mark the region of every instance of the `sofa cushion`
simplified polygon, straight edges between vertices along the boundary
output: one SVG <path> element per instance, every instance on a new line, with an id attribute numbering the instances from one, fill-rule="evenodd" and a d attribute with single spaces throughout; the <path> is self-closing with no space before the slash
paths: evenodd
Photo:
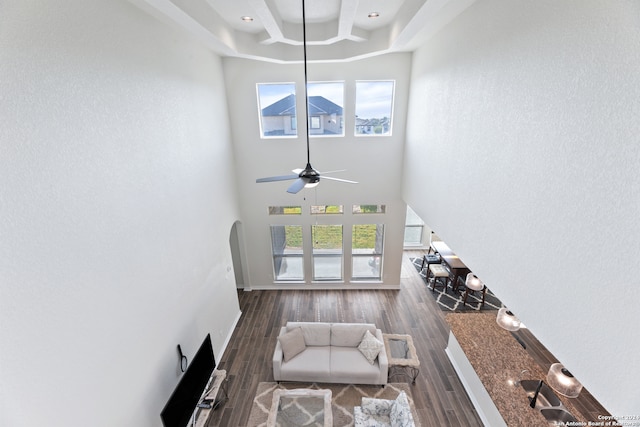
<path id="1" fill-rule="evenodd" d="M 301 328 L 304 336 L 305 342 L 307 346 L 326 346 L 330 345 L 331 337 L 331 324 L 322 322 L 288 322 L 286 326 L 288 331 L 297 328 Z"/>
<path id="2" fill-rule="evenodd" d="M 333 323 L 331 326 L 331 338 L 330 343 L 332 346 L 349 347 L 357 347 L 362 340 L 366 331 L 368 330 L 375 335 L 376 327 L 372 324 L 341 323 Z"/>
<path id="3" fill-rule="evenodd" d="M 379 384 L 380 375 L 380 368 L 377 362 L 371 365 L 357 348 L 331 346 L 331 377 L 334 381 L 346 384 Z"/>
<path id="4" fill-rule="evenodd" d="M 331 378 L 330 351 L 330 347 L 313 346 L 309 346 L 303 352 L 289 361 L 282 364 L 280 373 L 281 377 L 279 380 L 285 381 L 318 382 L 326 381 Z"/>
<path id="5" fill-rule="evenodd" d="M 279 341 L 282 347 L 284 361 L 287 362 L 294 357 L 306 349 L 304 337 L 301 328 L 295 328 L 278 337 L 278 341 Z"/>
<path id="6" fill-rule="evenodd" d="M 405 392 L 401 391 L 397 398 L 392 406 L 391 411 L 389 416 L 390 420 L 391 427 L 413 427 L 414 425 L 412 414 L 408 399 Z"/>
<path id="7" fill-rule="evenodd" d="M 361 342 L 358 346 L 358 350 L 363 354 L 370 364 L 373 364 L 378 355 L 383 348 L 384 350 L 384 343 L 377 339 L 371 332 L 367 330 Z"/>

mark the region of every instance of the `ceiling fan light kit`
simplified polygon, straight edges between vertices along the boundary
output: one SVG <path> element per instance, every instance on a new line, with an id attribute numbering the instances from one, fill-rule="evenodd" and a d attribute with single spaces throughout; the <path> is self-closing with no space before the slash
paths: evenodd
<path id="1" fill-rule="evenodd" d="M 296 175 L 286 175 L 269 177 L 256 179 L 256 183 L 280 181 L 295 179 L 296 181 L 288 187 L 287 192 L 292 194 L 296 194 L 304 188 L 312 188 L 318 185 L 321 178 L 340 182 L 356 184 L 358 182 L 349 180 L 336 178 L 328 176 L 319 172 L 312 167 L 310 162 L 309 112 L 309 103 L 307 85 L 308 85 L 307 68 L 307 53 L 306 30 L 305 0 L 302 0 L 302 16 L 304 64 L 304 84 L 306 119 L 306 135 L 307 163 L 305 169 L 295 169 L 291 171 Z"/>

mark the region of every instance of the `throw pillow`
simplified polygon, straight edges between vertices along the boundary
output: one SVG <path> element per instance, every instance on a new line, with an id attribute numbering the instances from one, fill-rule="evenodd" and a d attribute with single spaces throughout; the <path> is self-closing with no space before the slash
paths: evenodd
<path id="1" fill-rule="evenodd" d="M 384 348 L 384 344 L 374 336 L 367 329 L 362 340 L 358 347 L 358 348 L 368 361 L 369 363 L 373 365 L 376 358 L 380 352 Z"/>
<path id="2" fill-rule="evenodd" d="M 306 346 L 303 333 L 301 328 L 296 328 L 278 337 L 278 341 L 280 342 L 283 352 L 284 357 L 284 361 L 287 362 L 294 357 L 306 349 Z"/>
<path id="3" fill-rule="evenodd" d="M 391 408 L 390 417 L 391 426 L 398 427 L 413 427 L 414 423 L 411 411 L 409 402 L 405 392 L 401 391 Z"/>

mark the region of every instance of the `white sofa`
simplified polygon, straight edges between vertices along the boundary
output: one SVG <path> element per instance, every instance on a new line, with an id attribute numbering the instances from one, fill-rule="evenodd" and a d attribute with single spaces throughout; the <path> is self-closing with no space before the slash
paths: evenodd
<path id="1" fill-rule="evenodd" d="M 387 383 L 388 371 L 388 362 L 381 330 L 376 328 L 374 324 L 354 323 L 294 322 L 288 322 L 286 326 L 281 328 L 273 357 L 273 374 L 276 381 L 287 381 L 356 384 L 369 384 L 382 385 Z M 375 358 L 371 363 L 359 348 L 367 330 L 383 345 Z M 285 361 L 285 355 L 283 351 L 283 342 L 290 350 L 291 344 L 285 340 L 292 335 L 299 335 L 301 330 L 304 339 L 304 343 L 300 343 L 302 350 L 298 349 L 296 354 L 292 357 L 289 349 L 288 354 L 289 360 Z"/>

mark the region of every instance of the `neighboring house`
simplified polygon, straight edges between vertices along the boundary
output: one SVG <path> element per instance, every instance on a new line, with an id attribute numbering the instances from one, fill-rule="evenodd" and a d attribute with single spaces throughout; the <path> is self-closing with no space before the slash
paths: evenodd
<path id="1" fill-rule="evenodd" d="M 329 100 L 321 96 L 309 96 L 309 126 L 311 135 L 343 134 L 343 108 Z"/>
<path id="2" fill-rule="evenodd" d="M 284 98 L 262 109 L 262 131 L 264 136 L 277 136 L 288 135 L 293 136 L 297 135 L 296 111 L 295 94 L 290 94 Z"/>
<path id="3" fill-rule="evenodd" d="M 373 132 L 373 126 L 370 120 L 366 119 L 356 118 L 356 134 L 372 134 Z"/>
<path id="4" fill-rule="evenodd" d="M 309 96 L 309 130 L 311 135 L 341 135 L 343 132 L 343 108 L 329 100 L 321 96 Z M 293 135 L 297 135 L 296 112 L 295 95 L 292 94 L 262 109 L 262 131 L 264 136 Z"/>
<path id="5" fill-rule="evenodd" d="M 356 134 L 376 134 L 381 135 L 388 134 L 390 129 L 390 123 L 389 118 L 385 117 L 381 119 L 376 118 L 368 119 L 363 119 L 356 117 Z"/>

